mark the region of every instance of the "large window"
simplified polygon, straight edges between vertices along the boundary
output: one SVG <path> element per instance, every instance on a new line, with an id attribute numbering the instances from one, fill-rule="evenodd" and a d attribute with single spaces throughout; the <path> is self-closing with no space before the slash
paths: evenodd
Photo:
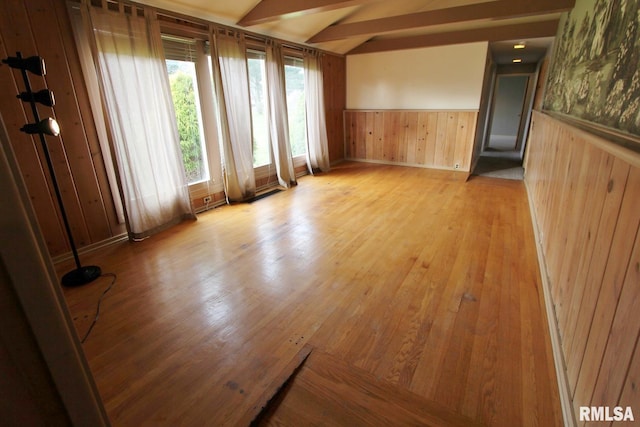
<path id="1" fill-rule="evenodd" d="M 267 114 L 267 99 L 265 69 L 265 62 L 266 58 L 264 53 L 257 51 L 251 50 L 247 53 L 250 89 L 251 107 L 253 134 L 253 162 L 254 168 L 271 164 L 271 152 L 269 140 L 269 130 Z"/>
<path id="2" fill-rule="evenodd" d="M 301 156 L 305 154 L 307 145 L 306 138 L 305 89 L 304 91 L 304 71 L 302 59 L 291 57 L 285 57 L 285 78 L 287 97 L 287 102 L 290 143 L 293 157 Z"/>
<path id="3" fill-rule="evenodd" d="M 255 168 L 272 164 L 269 138 L 269 125 L 267 119 L 267 96 L 265 70 L 266 57 L 264 53 L 256 50 L 249 50 L 247 55 L 250 85 L 250 90 L 253 132 L 253 159 Z M 285 78 L 290 142 L 293 156 L 297 157 L 306 154 L 306 124 L 304 78 L 304 70 L 301 58 L 285 57 Z"/>
<path id="4" fill-rule="evenodd" d="M 206 65 L 203 69 L 203 58 L 208 56 L 207 46 L 193 39 L 164 34 L 163 39 L 167 71 L 170 83 L 185 170 L 193 194 L 199 194 L 197 190 L 207 183 L 215 182 L 211 175 L 220 173 L 215 163 L 221 161 L 218 147 L 210 145 L 217 143 L 217 135 L 212 135 L 209 124 L 216 119 L 208 111 L 208 102 L 214 102 L 209 83 L 212 79 L 209 58 Z M 247 52 L 247 65 L 249 81 L 249 92 L 251 105 L 253 166 L 259 178 L 272 174 L 273 153 L 271 145 L 268 118 L 268 96 L 266 74 L 266 56 L 264 52 L 251 47 Z M 304 71 L 302 59 L 288 55 L 285 59 L 285 80 L 290 142 L 292 154 L 296 165 L 304 163 L 307 146 L 305 102 Z M 208 69 L 205 77 L 204 68 Z M 201 105 L 201 99 L 206 103 Z"/>
<path id="5" fill-rule="evenodd" d="M 188 183 L 193 183 L 208 180 L 209 176 L 206 159 L 206 151 L 202 128 L 202 120 L 199 105 L 197 86 L 197 81 L 195 75 L 195 64 L 190 62 L 171 60 L 167 60 L 167 66 L 176 116 L 184 165 Z"/>
<path id="6" fill-rule="evenodd" d="M 194 42 L 170 37 L 163 36 L 163 41 L 165 52 L 167 69 L 175 111 L 183 160 L 188 183 L 192 184 L 209 180 L 209 174 L 205 141 L 202 124 L 202 119 L 196 73 Z"/>

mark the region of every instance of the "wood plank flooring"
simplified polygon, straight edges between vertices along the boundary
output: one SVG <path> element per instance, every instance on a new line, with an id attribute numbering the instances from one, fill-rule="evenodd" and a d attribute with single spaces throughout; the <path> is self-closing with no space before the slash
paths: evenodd
<path id="1" fill-rule="evenodd" d="M 346 425 L 358 425 L 411 426 L 424 425 L 444 427 L 474 427 L 482 425 L 450 411 L 442 406 L 390 383 L 379 379 L 367 372 L 319 350 L 314 350 L 302 368 L 268 407 L 266 411 L 256 421 L 256 425 L 268 426 L 325 425 L 335 426 Z"/>
<path id="2" fill-rule="evenodd" d="M 163 425 L 236 425 L 265 395 L 306 344 L 330 358 L 343 371 L 349 366 L 384 385 L 414 396 L 409 402 L 427 402 L 474 422 L 490 426 L 555 426 L 562 422 L 529 210 L 523 182 L 474 177 L 468 183 L 454 178 L 453 172 L 345 162 L 324 175 L 302 178 L 297 187 L 253 203 L 221 207 L 142 242 L 118 244 L 83 257 L 84 264 L 96 264 L 119 276 L 116 285 L 103 300 L 99 320 L 83 347 L 114 426 Z M 98 298 L 110 281 L 102 278 L 93 284 L 64 291 L 80 336 L 90 324 Z M 393 416 L 383 411 L 390 406 L 378 405 L 380 424 Z M 361 418 L 341 419 L 346 425 L 366 424 Z M 352 404 L 367 395 L 355 389 Z M 329 418 L 298 423 L 328 424 Z M 58 265 L 60 274 L 70 265 Z"/>

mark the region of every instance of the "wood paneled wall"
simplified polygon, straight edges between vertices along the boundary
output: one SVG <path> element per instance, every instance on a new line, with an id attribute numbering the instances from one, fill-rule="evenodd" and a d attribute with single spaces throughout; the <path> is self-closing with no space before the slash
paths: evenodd
<path id="1" fill-rule="evenodd" d="M 553 306 L 565 364 L 567 385 L 572 398 L 575 417 L 579 420 L 579 406 L 634 406 L 635 416 L 640 416 L 640 390 L 637 386 L 640 379 L 640 317 L 636 311 L 640 301 L 640 154 L 632 152 L 538 112 L 534 112 L 526 165 L 526 182 L 536 223 Z"/>
<path id="2" fill-rule="evenodd" d="M 75 49 L 64 0 L 33 0 L 25 1 L 9 0 L 0 2 L 0 57 L 15 56 L 18 51 L 25 57 L 35 55 L 42 56 L 46 62 L 47 74 L 45 78 L 29 75 L 34 91 L 46 86 L 54 92 L 56 100 L 55 108 L 38 106 L 41 117 L 53 116 L 61 125 L 61 137 L 46 137 L 76 245 L 82 247 L 114 237 L 124 232 L 124 227 L 117 222 L 101 154 Z M 39 140 L 19 131 L 20 127 L 33 121 L 30 109 L 13 95 L 25 89 L 20 73 L 3 64 L 0 68 L 0 111 L 8 129 L 8 133 L 50 254 L 57 255 L 70 251 Z"/>
<path id="3" fill-rule="evenodd" d="M 322 56 L 323 79 L 327 132 L 330 160 L 332 163 L 344 159 L 344 137 L 343 112 L 346 107 L 346 57 L 328 54 Z"/>
<path id="4" fill-rule="evenodd" d="M 364 110 L 348 110 L 344 112 L 346 154 L 346 158 L 356 160 L 377 161 L 396 164 L 402 164 L 442 169 L 456 169 L 466 172 L 470 170 L 478 111 L 419 111 L 385 110 L 374 111 Z"/>
<path id="5" fill-rule="evenodd" d="M 38 55 L 44 57 L 47 67 L 46 84 L 56 95 L 56 105 L 53 109 L 40 106 L 38 111 L 42 117 L 51 116 L 56 118 L 61 126 L 61 137 L 46 137 L 48 142 L 76 245 L 80 248 L 112 239 L 126 232 L 124 225 L 118 223 L 86 91 L 64 0 L 0 1 L 0 57 L 14 56 L 18 50 L 25 56 Z M 24 89 L 20 74 L 5 65 L 0 66 L 0 112 L 7 126 L 12 145 L 34 206 L 40 226 L 52 256 L 64 254 L 70 250 L 39 141 L 19 131 L 24 124 L 33 120 L 27 106 L 13 96 Z M 332 162 L 343 159 L 343 130 L 342 113 L 346 105 L 346 62 L 344 57 L 326 54 L 323 59 L 325 102 L 330 157 Z M 32 87 L 37 90 L 46 86 L 43 78 L 31 75 Z"/>

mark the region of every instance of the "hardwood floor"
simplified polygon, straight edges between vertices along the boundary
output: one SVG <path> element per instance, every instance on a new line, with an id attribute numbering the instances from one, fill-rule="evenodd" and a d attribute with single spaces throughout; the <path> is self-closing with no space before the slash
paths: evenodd
<path id="1" fill-rule="evenodd" d="M 221 207 L 142 242 L 118 244 L 83 257 L 83 261 L 119 275 L 116 284 L 103 300 L 100 318 L 83 347 L 114 426 L 161 425 L 234 425 L 250 420 L 245 415 L 276 391 L 303 346 L 313 348 L 308 361 L 278 398 L 281 403 L 270 420 L 298 420 L 297 425 L 343 423 L 347 426 L 415 419 L 386 413 L 399 405 L 371 405 L 369 390 L 397 390 L 409 411 L 413 401 L 416 416 L 425 416 L 422 406 L 488 426 L 561 426 L 561 415 L 530 216 L 523 182 L 476 177 L 465 183 L 449 172 L 345 162 L 324 175 L 302 178 L 298 186 L 253 203 Z M 97 300 L 110 280 L 102 277 L 97 283 L 64 291 L 80 336 L 90 324 Z M 351 412 L 332 418 L 335 403 L 322 398 L 333 394 L 328 377 L 342 375 L 333 386 Z M 298 401 L 320 410 L 304 418 L 305 411 L 290 413 Z M 356 415 L 368 407 L 366 418 Z M 59 265 L 60 274 L 70 266 Z"/>

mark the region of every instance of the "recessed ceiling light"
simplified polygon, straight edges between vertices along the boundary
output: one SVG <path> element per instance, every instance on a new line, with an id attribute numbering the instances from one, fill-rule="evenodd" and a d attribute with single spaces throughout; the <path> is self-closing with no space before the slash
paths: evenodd
<path id="1" fill-rule="evenodd" d="M 512 47 L 515 49 L 524 49 L 526 46 L 524 42 L 521 42 L 516 44 Z"/>
<path id="2" fill-rule="evenodd" d="M 522 61 L 522 59 L 520 58 L 516 58 L 511 61 L 514 63 L 521 63 Z"/>

